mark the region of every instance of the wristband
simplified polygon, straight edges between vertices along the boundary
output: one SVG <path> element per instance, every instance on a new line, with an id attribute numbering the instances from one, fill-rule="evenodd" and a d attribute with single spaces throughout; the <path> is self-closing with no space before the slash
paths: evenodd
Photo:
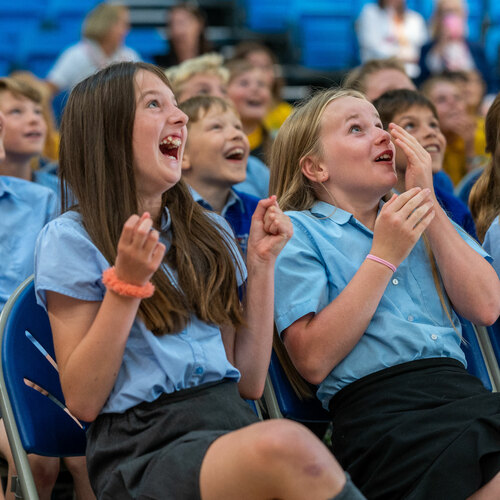
<path id="1" fill-rule="evenodd" d="M 138 298 L 142 299 L 151 297 L 154 294 L 155 288 L 153 284 L 149 282 L 141 286 L 134 285 L 120 280 L 116 275 L 115 267 L 113 266 L 102 272 L 102 281 L 106 288 L 122 296 Z"/>
<path id="2" fill-rule="evenodd" d="M 383 259 L 372 254 L 368 254 L 365 258 L 379 263 L 384 265 L 390 269 L 393 273 L 395 272 L 397 268 L 394 265 L 387 261 Z"/>

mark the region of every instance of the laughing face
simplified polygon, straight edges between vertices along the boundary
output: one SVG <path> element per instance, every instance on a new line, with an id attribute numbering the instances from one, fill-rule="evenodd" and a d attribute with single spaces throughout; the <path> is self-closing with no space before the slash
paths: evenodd
<path id="1" fill-rule="evenodd" d="M 443 159 L 446 146 L 446 140 L 440 129 L 438 120 L 429 108 L 420 106 L 412 106 L 407 110 L 394 116 L 392 121 L 399 125 L 416 138 L 418 141 L 430 155 L 432 159 L 432 169 L 433 173 L 438 172 L 442 167 Z M 398 148 L 396 148 L 396 167 L 398 171 L 405 172 L 407 162 L 406 155 Z"/>
<path id="2" fill-rule="evenodd" d="M 371 103 L 357 97 L 346 96 L 337 99 L 328 104 L 323 114 L 320 138 L 322 151 L 320 164 L 326 175 L 322 182 L 342 208 L 342 200 L 365 200 L 376 202 L 394 186 L 397 180 L 394 164 L 395 149 L 391 141 L 389 133 L 383 130 L 379 115 Z"/>
<path id="3" fill-rule="evenodd" d="M 258 123 L 264 119 L 269 109 L 271 102 L 271 92 L 263 71 L 259 68 L 253 68 L 233 78 L 228 85 L 228 96 L 233 102 L 241 117 L 243 124 L 248 123 Z"/>
<path id="4" fill-rule="evenodd" d="M 246 172 L 246 167 L 249 151 L 248 139 L 243 132 L 241 122 L 238 116 L 229 108 L 224 111 L 214 104 L 198 121 L 190 123 L 189 132 L 189 138 L 186 150 L 186 161 L 184 165 L 189 181 L 197 191 L 202 192 L 202 187 L 212 186 L 222 188 L 228 188 L 235 184 L 245 180 Z"/>
<path id="5" fill-rule="evenodd" d="M 12 155 L 18 158 L 28 158 L 42 154 L 46 138 L 47 130 L 47 126 L 43 117 L 41 105 L 34 102 L 26 97 L 19 95 L 15 95 L 8 91 L 0 92 L 0 111 L 4 114 L 5 118 L 4 145 L 7 155 Z"/>
<path id="6" fill-rule="evenodd" d="M 151 72 L 140 70 L 136 76 L 136 108 L 133 131 L 133 145 L 134 167 L 138 196 L 144 199 L 156 198 L 177 183 L 180 178 L 182 157 L 187 135 L 186 125 L 187 117 L 177 106 L 173 93 L 163 81 Z"/>

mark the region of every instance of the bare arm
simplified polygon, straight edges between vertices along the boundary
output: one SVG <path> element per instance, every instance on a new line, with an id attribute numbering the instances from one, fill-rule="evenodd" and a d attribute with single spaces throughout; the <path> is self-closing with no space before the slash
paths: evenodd
<path id="1" fill-rule="evenodd" d="M 4 159 L 5 157 L 5 152 L 3 140 L 5 132 L 5 119 L 4 115 L 0 111 L 0 161 Z"/>
<path id="2" fill-rule="evenodd" d="M 350 282 L 334 300 L 317 314 L 309 314 L 296 321 L 283 331 L 283 340 L 293 362 L 304 378 L 314 384 L 320 383 L 330 372 L 355 346 L 365 331 L 377 308 L 392 274 L 389 268 L 377 262 L 365 260 Z M 433 217 L 432 203 L 429 199 L 430 191 L 416 188 L 398 196 L 394 195 L 384 206 L 376 219 L 371 253 L 397 266 L 406 258 Z"/>
<path id="3" fill-rule="evenodd" d="M 492 266 L 478 253 L 463 240 L 445 213 L 436 201 L 435 206 L 436 216 L 426 231 L 435 258 L 447 293 L 456 311 L 460 314 L 474 323 L 481 325 L 488 325 L 493 323 L 498 317 L 500 313 L 500 281 Z M 406 177 L 407 188 L 417 186 L 431 188 L 434 200 L 435 196 L 432 186 L 431 161 L 429 155 L 422 147 L 415 138 L 399 127 L 391 124 L 391 132 L 397 145 L 401 147 L 407 156 L 408 162 Z"/>
<path id="4" fill-rule="evenodd" d="M 52 329 L 62 388 L 68 407 L 73 414 L 82 420 L 91 421 L 96 418 L 109 395 L 116 379 L 121 364 L 126 342 L 140 303 L 140 299 L 121 296 L 111 291 L 107 291 L 102 302 L 88 302 L 71 298 L 54 292 L 47 292 L 47 308 Z M 131 284 L 140 285 L 147 283 L 162 261 L 165 248 L 158 240 L 158 231 L 150 231 L 152 222 L 147 213 L 140 218 L 132 215 L 124 226 L 118 247 L 118 253 L 115 265 L 116 273 L 121 280 Z"/>
<path id="5" fill-rule="evenodd" d="M 263 390 L 271 353 L 273 332 L 274 296 L 274 264 L 277 256 L 293 233 L 293 227 L 288 217 L 283 214 L 279 208 L 274 196 L 265 200 L 261 200 L 252 218 L 247 257 L 248 280 L 245 301 L 243 305 L 246 325 L 233 332 L 234 337 L 228 339 L 228 330 L 223 331 L 223 337 L 227 350 L 232 350 L 234 363 L 241 373 L 239 389 L 243 397 L 255 399 L 261 396 Z"/>

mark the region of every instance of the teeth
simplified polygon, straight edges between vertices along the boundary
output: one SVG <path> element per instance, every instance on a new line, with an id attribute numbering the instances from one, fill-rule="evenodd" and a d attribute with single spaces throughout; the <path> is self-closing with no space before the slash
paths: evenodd
<path id="1" fill-rule="evenodd" d="M 433 145 L 431 146 L 425 147 L 426 151 L 431 152 L 438 152 L 439 150 L 439 148 L 437 146 Z"/>
<path id="2" fill-rule="evenodd" d="M 391 156 L 388 154 L 384 154 L 380 156 L 376 159 L 378 160 L 382 160 L 383 161 L 387 160 L 391 160 Z"/>
<path id="3" fill-rule="evenodd" d="M 166 145 L 178 148 L 179 147 L 181 146 L 182 142 L 180 138 L 174 137 L 169 135 L 160 142 L 160 145 Z"/>

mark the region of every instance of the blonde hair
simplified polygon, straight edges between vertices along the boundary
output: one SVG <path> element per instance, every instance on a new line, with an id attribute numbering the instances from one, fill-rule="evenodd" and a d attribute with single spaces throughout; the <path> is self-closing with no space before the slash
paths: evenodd
<path id="1" fill-rule="evenodd" d="M 321 158 L 323 153 L 320 140 L 323 114 L 327 106 L 332 102 L 343 97 L 353 97 L 367 101 L 365 95 L 353 89 L 339 88 L 320 91 L 299 105 L 293 113 L 289 116 L 280 129 L 273 145 L 270 164 L 270 193 L 277 196 L 280 206 L 284 210 L 308 210 L 318 200 L 314 184 L 302 172 L 302 164 L 304 159 L 309 156 L 316 156 Z M 273 347 L 294 390 L 299 398 L 312 398 L 311 385 L 307 383 L 295 368 L 280 338 L 275 330 Z M 436 263 L 429 244 L 424 235 L 424 243 L 430 262 L 433 278 L 441 304 L 453 328 L 457 332 L 445 297 L 442 290 Z"/>
<path id="2" fill-rule="evenodd" d="M 216 53 L 209 53 L 193 58 L 189 59 L 179 65 L 173 66 L 165 70 L 165 73 L 171 83 L 173 92 L 177 95 L 182 92 L 184 85 L 193 77 L 200 74 L 204 74 L 217 76 L 226 85 L 229 80 L 229 70 L 223 66 L 223 57 Z"/>
<path id="3" fill-rule="evenodd" d="M 82 35 L 86 38 L 99 42 L 103 41 L 112 27 L 117 23 L 122 13 L 128 11 L 128 8 L 124 5 L 116 3 L 102 3 L 99 4 L 87 14 L 84 20 L 82 30 Z"/>

